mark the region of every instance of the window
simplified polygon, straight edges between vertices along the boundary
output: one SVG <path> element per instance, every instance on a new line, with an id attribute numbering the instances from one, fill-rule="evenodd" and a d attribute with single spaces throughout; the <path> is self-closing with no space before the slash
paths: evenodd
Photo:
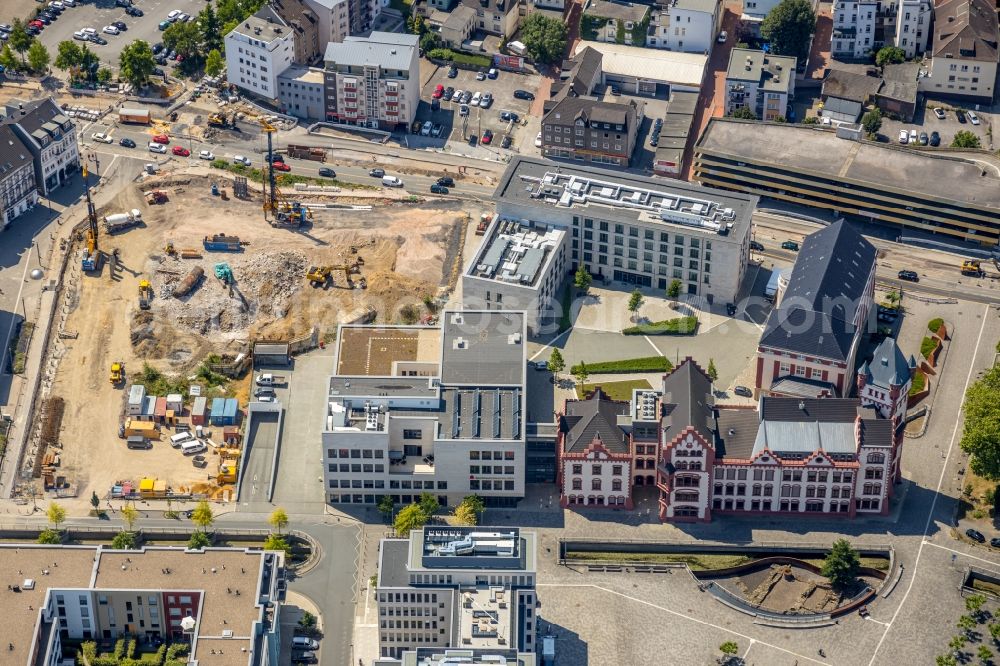
<path id="1" fill-rule="evenodd" d="M 582 464 L 573 464 L 572 469 L 572 473 L 575 474 L 582 474 Z"/>
<path id="2" fill-rule="evenodd" d="M 616 476 L 620 476 L 622 473 L 622 465 L 613 465 L 612 470 L 612 474 Z"/>
<path id="3" fill-rule="evenodd" d="M 878 452 L 873 452 L 868 454 L 867 459 L 868 464 L 884 464 L 885 460 L 885 454 Z"/>
<path id="4" fill-rule="evenodd" d="M 601 479 L 593 479 L 592 482 L 592 490 L 598 491 L 601 490 Z"/>
<path id="5" fill-rule="evenodd" d="M 619 479 L 614 479 L 612 482 L 612 490 L 617 492 L 622 490 L 622 481 Z"/>
<path id="6" fill-rule="evenodd" d="M 573 480 L 572 478 L 572 490 L 582 490 L 582 480 L 578 478 L 574 478 Z"/>
<path id="7" fill-rule="evenodd" d="M 602 466 L 599 464 L 596 464 L 592 465 L 592 474 L 597 475 L 603 474 L 602 473 Z"/>

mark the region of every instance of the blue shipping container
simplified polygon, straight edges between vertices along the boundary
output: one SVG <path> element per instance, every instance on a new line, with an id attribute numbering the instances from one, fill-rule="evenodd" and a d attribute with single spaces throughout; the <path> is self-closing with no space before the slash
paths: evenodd
<path id="1" fill-rule="evenodd" d="M 237 421 L 238 407 L 238 401 L 234 398 L 229 398 L 225 400 L 224 410 L 222 415 L 223 421 L 223 425 L 235 425 Z"/>
<path id="2" fill-rule="evenodd" d="M 223 415 L 225 404 L 225 399 L 221 398 L 213 398 L 210 414 L 210 421 L 212 425 L 220 426 L 224 425 L 223 420 Z"/>

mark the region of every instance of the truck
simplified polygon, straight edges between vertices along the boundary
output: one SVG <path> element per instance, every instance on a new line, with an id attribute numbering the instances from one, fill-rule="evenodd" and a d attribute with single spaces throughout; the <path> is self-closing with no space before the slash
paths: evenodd
<path id="1" fill-rule="evenodd" d="M 140 210 L 133 208 L 130 212 L 109 215 L 104 217 L 104 221 L 105 233 L 112 234 L 137 226 L 142 223 L 142 215 Z"/>
<path id="2" fill-rule="evenodd" d="M 777 270 L 773 270 L 770 278 L 765 288 L 764 295 L 767 300 L 773 301 L 779 288 L 779 282 L 782 274 Z"/>
<path id="3" fill-rule="evenodd" d="M 281 375 L 275 375 L 271 373 L 263 373 L 258 374 L 255 381 L 258 386 L 269 386 L 282 385 L 286 383 L 286 377 Z"/>
<path id="4" fill-rule="evenodd" d="M 124 107 L 123 107 L 119 109 L 119 114 L 118 121 L 124 123 L 134 123 L 148 125 L 151 121 L 150 110 Z"/>
<path id="5" fill-rule="evenodd" d="M 223 234 L 215 234 L 210 237 L 206 236 L 203 240 L 203 245 L 206 251 L 238 252 L 242 251 L 244 245 L 240 240 L 238 236 L 230 236 Z"/>

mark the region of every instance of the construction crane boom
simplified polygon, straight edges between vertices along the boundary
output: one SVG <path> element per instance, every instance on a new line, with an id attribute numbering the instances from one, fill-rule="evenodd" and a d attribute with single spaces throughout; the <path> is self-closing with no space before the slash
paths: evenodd
<path id="1" fill-rule="evenodd" d="M 264 205 L 265 219 L 277 226 L 299 226 L 312 217 L 312 213 L 298 202 L 291 202 L 283 195 L 277 185 L 274 168 L 272 136 L 278 129 L 265 120 L 260 120 L 262 131 L 267 135 L 267 176 L 264 182 Z M 268 218 L 269 214 L 273 215 L 273 222 Z"/>
<path id="2" fill-rule="evenodd" d="M 83 165 L 82 174 L 85 185 L 85 192 L 87 204 L 87 211 L 89 225 L 86 240 L 86 245 L 81 263 L 82 271 L 95 271 L 100 270 L 102 263 L 102 255 L 99 248 L 98 241 L 99 230 L 96 210 L 90 195 L 87 166 Z"/>

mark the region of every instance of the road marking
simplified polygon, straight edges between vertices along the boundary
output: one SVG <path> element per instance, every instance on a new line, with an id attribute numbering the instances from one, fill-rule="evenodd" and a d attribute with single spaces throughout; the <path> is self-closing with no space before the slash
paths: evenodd
<path id="1" fill-rule="evenodd" d="M 688 615 L 608 588 L 593 584 L 536 583 L 536 587 L 593 588 L 628 599 L 692 622 L 732 634 L 738 637 L 791 655 L 799 659 L 804 659 L 817 664 L 825 664 L 825 662 L 793 652 L 785 648 L 759 640 L 730 628 L 721 626 L 707 621 L 692 617 Z"/>
<path id="2" fill-rule="evenodd" d="M 925 524 L 920 545 L 914 563 L 908 586 L 899 605 L 894 612 L 873 653 L 869 666 L 874 666 L 878 653 L 895 621 L 903 608 L 916 580 L 924 546 L 930 543 L 927 538 L 950 459 L 957 435 L 960 419 L 956 418 L 948 448 Z M 963 399 L 959 412 L 959 416 L 964 408 L 964 396 L 970 384 L 976 365 L 976 359 L 988 316 L 990 306 L 986 305 L 980 330 L 974 349 L 974 354 L 970 362 L 970 366 L 962 393 Z"/>
<path id="3" fill-rule="evenodd" d="M 565 336 L 569 333 L 575 329 L 571 327 L 565 331 L 561 333 L 554 338 L 548 343 L 543 346 L 538 352 L 531 356 L 529 360 L 534 360 L 543 353 L 550 347 L 554 344 L 561 338 Z"/>
<path id="4" fill-rule="evenodd" d="M 652 342 L 648 336 L 643 336 L 646 342 L 653 348 L 657 355 L 662 357 L 663 355 L 662 353 L 656 345 Z"/>
<path id="5" fill-rule="evenodd" d="M 1000 568 L 1000 565 L 996 561 L 983 558 L 938 544 L 931 541 L 925 541 L 926 544 L 961 556 L 970 558 L 989 565 L 995 569 Z"/>

